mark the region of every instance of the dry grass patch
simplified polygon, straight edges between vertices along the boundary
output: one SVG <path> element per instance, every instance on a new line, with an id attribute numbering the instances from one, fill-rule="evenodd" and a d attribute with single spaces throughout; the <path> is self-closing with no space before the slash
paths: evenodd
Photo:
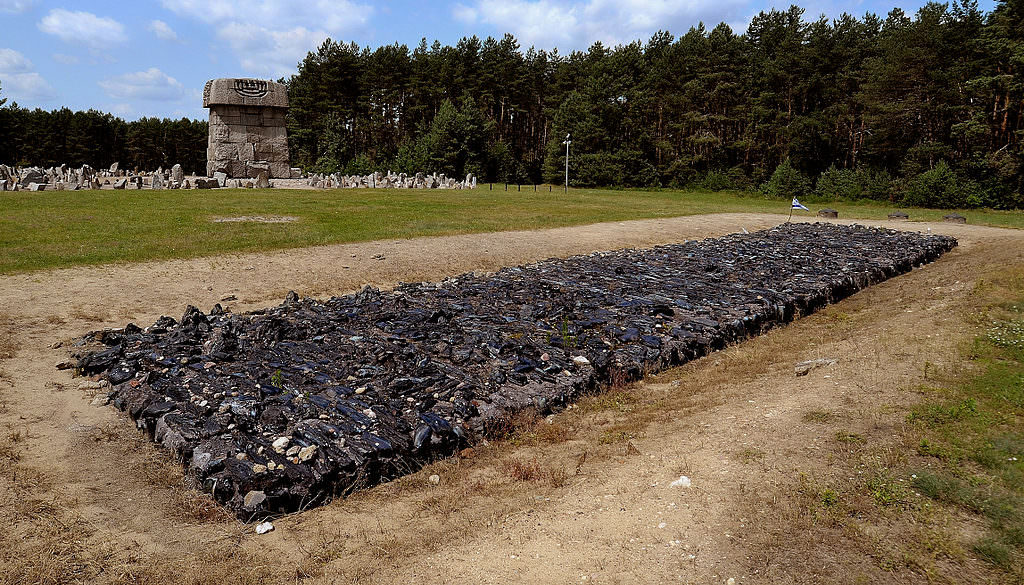
<path id="1" fill-rule="evenodd" d="M 999 389 L 994 395 L 1005 399 L 1013 393 L 1006 379 L 969 362 L 987 354 L 970 342 L 952 341 L 941 354 L 928 354 L 915 340 L 895 339 L 883 329 L 874 344 L 859 352 L 869 361 L 862 400 L 881 401 L 881 406 L 864 407 L 855 415 L 840 417 L 830 410 L 805 411 L 800 418 L 833 433 L 834 449 L 822 465 L 808 460 L 804 472 L 740 508 L 742 514 L 762 513 L 763 529 L 750 543 L 751 564 L 770 580 L 800 583 L 822 582 L 841 576 L 843 583 L 961 582 L 1021 582 L 1019 532 L 1014 528 L 1024 515 L 1013 512 L 1022 496 L 999 482 L 1024 476 L 1012 459 L 1016 443 L 1010 440 L 977 441 L 971 436 L 1005 422 L 1013 409 L 1005 405 L 996 417 L 985 413 L 985 388 Z M 1004 275 L 986 282 L 981 295 L 977 286 L 948 311 L 957 317 L 953 324 L 930 330 L 922 338 L 959 335 L 968 340 L 976 332 L 960 322 L 978 323 L 977 311 L 988 312 L 992 302 L 1011 305 L 1024 290 L 1004 267 L 997 270 Z M 917 380 L 927 380 L 928 387 L 907 387 L 907 378 L 889 373 L 900 366 L 917 369 Z M 936 431 L 922 438 L 914 427 L 956 430 L 944 437 Z M 976 397 L 963 396 L 965 379 L 978 386 Z M 827 328 L 845 327 L 846 319 L 824 321 Z M 927 301 L 915 298 L 915 312 Z M 986 471 L 987 453 L 995 453 Z M 948 470 L 936 470 L 936 458 Z M 856 429 L 840 427 L 853 421 Z"/>
<path id="2" fill-rule="evenodd" d="M 184 472 L 183 464 L 172 455 L 158 448 L 138 432 L 122 424 L 108 422 L 92 431 L 91 438 L 93 442 L 104 443 L 103 449 L 117 449 L 119 459 L 125 463 L 116 473 L 125 478 L 140 479 L 153 489 L 164 490 L 170 496 L 177 521 L 196 523 L 218 522 L 232 524 L 237 521 L 207 493 L 201 490 L 197 480 Z"/>
<path id="3" fill-rule="evenodd" d="M 805 422 L 814 423 L 827 423 L 833 421 L 836 416 L 832 411 L 813 410 L 805 413 L 802 418 Z"/>
<path id="4" fill-rule="evenodd" d="M 505 475 L 517 482 L 546 482 L 554 488 L 560 488 L 566 485 L 571 475 L 561 467 L 544 465 L 534 458 L 523 458 L 514 456 L 503 460 L 502 469 Z"/>
<path id="5" fill-rule="evenodd" d="M 6 314 L 0 313 L 0 361 L 14 357 L 18 347 L 15 337 L 15 324 L 13 318 Z"/>
<path id="6" fill-rule="evenodd" d="M 75 307 L 70 311 L 69 316 L 73 319 L 79 320 L 92 323 L 97 323 L 107 321 L 110 319 L 110 313 L 104 309 L 96 308 L 91 308 L 87 309 L 82 307 Z"/>

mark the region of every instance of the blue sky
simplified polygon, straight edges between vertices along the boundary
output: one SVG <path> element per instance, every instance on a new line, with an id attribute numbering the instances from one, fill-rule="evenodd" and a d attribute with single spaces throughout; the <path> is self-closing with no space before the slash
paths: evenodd
<path id="1" fill-rule="evenodd" d="M 660 28 L 678 35 L 702 20 L 711 26 L 724 21 L 741 33 L 752 16 L 769 8 L 787 9 L 790 1 L 752 0 L 450 0 L 434 2 L 411 0 L 247 0 L 162 0 L 127 2 L 92 1 L 0 0 L 0 95 L 25 107 L 91 109 L 111 112 L 130 120 L 145 116 L 206 118 L 206 111 L 201 106 L 201 90 L 207 79 L 222 77 L 258 77 L 275 79 L 295 72 L 296 63 L 328 37 L 374 47 L 397 42 L 414 47 L 422 37 L 451 45 L 463 36 L 496 37 L 511 31 L 524 47 L 559 48 L 562 53 L 587 47 L 597 39 L 610 45 L 647 38 Z M 832 18 L 846 12 L 859 16 L 871 11 L 883 16 L 895 6 L 912 14 L 924 1 L 810 0 L 800 3 L 809 19 L 824 14 Z M 980 7 L 987 12 L 994 6 L 995 0 L 980 0 Z"/>

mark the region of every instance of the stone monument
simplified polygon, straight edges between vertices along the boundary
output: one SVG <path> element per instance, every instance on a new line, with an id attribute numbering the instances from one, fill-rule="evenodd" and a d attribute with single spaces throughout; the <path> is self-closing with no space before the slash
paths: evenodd
<path id="1" fill-rule="evenodd" d="M 271 178 L 288 178 L 290 174 L 289 154 L 285 118 L 288 103 L 286 87 L 276 82 L 253 79 L 215 79 L 207 82 L 204 89 L 203 106 L 210 109 L 206 176 L 221 172 L 233 178 L 256 178 L 264 170 Z"/>

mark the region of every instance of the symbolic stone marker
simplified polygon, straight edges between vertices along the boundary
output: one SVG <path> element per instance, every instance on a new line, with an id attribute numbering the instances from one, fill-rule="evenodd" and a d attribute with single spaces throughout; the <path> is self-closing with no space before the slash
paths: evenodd
<path id="1" fill-rule="evenodd" d="M 819 217 L 836 219 L 838 216 L 838 211 L 834 209 L 829 208 L 825 208 L 818 211 L 817 214 Z"/>
<path id="2" fill-rule="evenodd" d="M 288 105 L 287 91 L 283 84 L 255 79 L 215 79 L 207 82 L 204 89 L 203 106 L 210 109 L 207 172 L 208 177 L 217 172 L 224 172 L 230 177 L 242 177 L 257 178 L 259 171 L 268 171 L 271 178 L 288 178 L 290 174 L 289 153 L 285 123 L 285 115 Z"/>

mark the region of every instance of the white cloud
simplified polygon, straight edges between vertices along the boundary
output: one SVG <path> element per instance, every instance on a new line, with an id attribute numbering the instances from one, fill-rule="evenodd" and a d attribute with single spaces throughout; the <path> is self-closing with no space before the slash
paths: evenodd
<path id="1" fill-rule="evenodd" d="M 475 24 L 477 20 L 478 14 L 476 10 L 461 3 L 457 3 L 453 6 L 452 15 L 455 20 L 470 25 Z"/>
<path id="2" fill-rule="evenodd" d="M 77 64 L 81 61 L 78 56 L 65 54 L 61 53 L 54 53 L 52 56 L 54 60 L 62 64 L 67 65 L 73 65 Z"/>
<path id="3" fill-rule="evenodd" d="M 174 30 L 165 22 L 160 20 L 152 20 L 149 25 L 149 30 L 155 34 L 159 39 L 167 41 L 174 41 L 178 40 L 178 37 Z"/>
<path id="4" fill-rule="evenodd" d="M 580 10 L 579 5 L 553 0 L 480 0 L 477 4 L 477 11 L 482 22 L 493 25 L 504 31 L 512 31 L 523 46 L 533 45 L 549 47 L 557 46 L 567 42 L 574 44 L 574 36 L 581 33 L 579 20 L 577 16 Z"/>
<path id="5" fill-rule="evenodd" d="M 174 12 L 209 24 L 226 23 L 246 23 L 277 30 L 316 26 L 328 31 L 345 31 L 352 30 L 366 23 L 373 10 L 373 6 L 366 4 L 357 4 L 348 0 L 310 0 L 303 2 L 295 2 L 287 0 L 253 0 L 246 2 L 235 0 L 162 0 L 163 6 Z"/>
<path id="6" fill-rule="evenodd" d="M 242 67 L 246 70 L 257 74 L 276 77 L 295 72 L 296 65 L 307 53 L 323 43 L 329 35 L 323 31 L 311 31 L 301 27 L 281 31 L 233 23 L 225 26 L 219 31 L 220 36 L 228 42 L 240 60 Z"/>
<path id="7" fill-rule="evenodd" d="M 0 48 L 0 87 L 3 91 L 2 97 L 9 98 L 13 101 L 23 100 L 44 101 L 57 97 L 54 89 L 46 80 L 33 70 L 33 63 L 19 52 L 8 48 Z"/>
<path id="8" fill-rule="evenodd" d="M 112 99 L 121 100 L 175 101 L 185 96 L 185 89 L 182 83 L 171 77 L 157 68 L 151 68 L 145 71 L 124 74 L 99 81 L 98 84 Z"/>
<path id="9" fill-rule="evenodd" d="M 128 41 L 123 25 L 115 20 L 107 17 L 100 17 L 88 12 L 80 11 L 74 12 L 63 9 L 52 9 L 38 24 L 38 28 L 45 33 L 53 35 L 66 42 L 82 44 L 97 49 Z"/>
<path id="10" fill-rule="evenodd" d="M 213 27 L 217 36 L 228 44 L 245 70 L 255 74 L 278 76 L 294 72 L 296 64 L 310 51 L 314 50 L 328 37 L 336 38 L 359 30 L 367 24 L 374 9 L 371 4 L 361 4 L 348 0 L 310 0 L 303 2 L 293 2 L 285 0 L 252 0 L 248 2 L 237 0 L 161 0 L 164 7 L 181 16 L 188 17 Z"/>
<path id="11" fill-rule="evenodd" d="M 5 73 L 9 74 L 18 73 L 22 73 L 31 71 L 33 67 L 32 62 L 19 52 L 8 48 L 0 48 L 0 73 Z"/>
<path id="12" fill-rule="evenodd" d="M 586 48 L 597 40 L 609 45 L 647 39 L 659 29 L 681 34 L 702 20 L 711 27 L 722 21 L 733 21 L 747 5 L 744 0 L 526 0 L 477 0 L 469 6 L 457 5 L 452 15 L 458 18 L 472 18 L 471 22 L 479 22 L 490 25 L 501 31 L 512 31 L 523 46 L 534 45 L 547 48 Z"/>
<path id="13" fill-rule="evenodd" d="M 26 100 L 43 101 L 54 99 L 56 95 L 56 91 L 45 79 L 35 72 L 7 74 L 0 73 L 0 86 L 3 90 L 2 97 L 9 98 L 13 101 L 22 101 Z"/>
<path id="14" fill-rule="evenodd" d="M 15 14 L 25 12 L 35 4 L 35 0 L 0 0 L 0 13 L 11 13 Z"/>

